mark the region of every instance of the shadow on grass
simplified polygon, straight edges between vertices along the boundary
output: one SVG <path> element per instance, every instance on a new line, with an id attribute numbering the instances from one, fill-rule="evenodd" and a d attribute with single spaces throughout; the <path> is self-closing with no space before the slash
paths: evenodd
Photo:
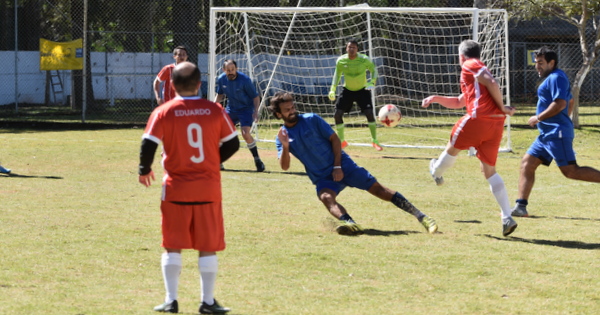
<path id="1" fill-rule="evenodd" d="M 547 217 L 545 216 L 538 216 L 534 215 L 530 215 L 525 218 L 530 219 L 542 219 Z"/>
<path id="2" fill-rule="evenodd" d="M 403 235 L 418 234 L 422 234 L 422 232 L 410 231 L 386 231 L 374 229 L 364 229 L 364 235 L 375 236 L 384 236 Z"/>
<path id="3" fill-rule="evenodd" d="M 574 217 L 563 217 L 555 216 L 554 218 L 558 219 L 569 220 L 575 220 L 592 221 L 600 221 L 600 218 L 592 218 Z"/>
<path id="4" fill-rule="evenodd" d="M 504 241 L 528 243 L 537 245 L 554 246 L 565 248 L 573 249 L 596 250 L 600 250 L 600 243 L 586 243 L 578 241 L 556 240 L 530 239 L 514 237 L 503 238 L 487 234 L 478 236 L 483 236 L 494 239 Z"/>
<path id="5" fill-rule="evenodd" d="M 482 222 L 483 221 L 475 220 L 456 220 L 453 222 L 458 223 L 464 223 L 481 224 Z"/>
<path id="6" fill-rule="evenodd" d="M 279 171 L 270 171 L 266 170 L 261 173 L 270 174 L 281 174 L 303 176 L 307 176 L 307 172 L 299 172 Z M 224 168 L 226 169 L 220 171 L 223 172 L 230 172 L 249 173 L 259 173 L 255 170 L 249 170 L 251 169 L 244 170 L 240 170 Z"/>
<path id="7" fill-rule="evenodd" d="M 25 178 L 33 178 L 52 179 L 63 179 L 63 177 L 55 176 L 47 176 L 29 175 L 23 175 L 12 172 L 10 174 L 6 174 L 0 175 L 0 177 L 6 177 Z"/>

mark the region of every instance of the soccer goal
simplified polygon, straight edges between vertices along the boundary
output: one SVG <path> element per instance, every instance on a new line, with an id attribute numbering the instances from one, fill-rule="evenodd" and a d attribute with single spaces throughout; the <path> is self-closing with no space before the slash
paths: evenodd
<path id="1" fill-rule="evenodd" d="M 378 137 L 381 144 L 388 147 L 444 148 L 449 138 L 449 131 L 458 118 L 464 114 L 464 110 L 449 110 L 435 103 L 425 110 L 421 106 L 422 99 L 433 94 L 452 96 L 460 94 L 460 69 L 457 46 L 465 39 L 474 39 L 482 44 L 482 59 L 497 79 L 505 98 L 505 105 L 509 105 L 507 14 L 505 10 L 466 8 L 379 8 L 364 6 L 347 7 L 211 7 L 209 61 L 209 97 L 214 100 L 214 83 L 224 60 L 235 59 L 239 69 L 254 80 L 262 97 L 259 122 L 254 130 L 256 138 L 262 141 L 273 141 L 281 121 L 273 118 L 267 109 L 269 98 L 278 91 L 288 91 L 294 94 L 298 111 L 317 113 L 333 125 L 334 104 L 328 97 L 337 58 L 344 53 L 347 40 L 353 38 L 359 41 L 359 52 L 370 56 L 378 70 L 379 78 L 372 94 L 376 113 L 384 104 L 394 104 L 400 108 L 403 117 L 398 127 L 386 128 L 379 124 Z M 366 119 L 355 105 L 352 111 L 344 116 L 346 127 L 345 136 L 350 145 L 370 145 L 371 141 Z M 510 152 L 510 122 L 508 117 L 501 150 Z"/>

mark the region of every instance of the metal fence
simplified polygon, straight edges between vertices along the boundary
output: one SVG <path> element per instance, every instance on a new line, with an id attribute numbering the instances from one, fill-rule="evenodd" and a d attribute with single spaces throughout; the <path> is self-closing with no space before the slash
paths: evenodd
<path id="1" fill-rule="evenodd" d="M 161 0 L 103 1 L 67 0 L 17 0 L 0 2 L 0 68 L 0 118 L 4 120 L 72 120 L 143 123 L 156 105 L 153 94 L 153 81 L 162 67 L 173 62 L 172 49 L 178 45 L 186 45 L 190 59 L 199 65 L 204 80 L 202 94 L 206 96 L 208 66 L 209 14 L 210 4 L 223 6 L 223 1 Z M 573 79 L 582 61 L 576 27 L 554 20 L 548 21 L 511 21 L 509 29 L 510 79 L 511 104 L 535 104 L 538 77 L 528 59 L 530 51 L 545 45 L 555 48 L 560 56 L 559 66 Z M 87 72 L 76 70 L 40 71 L 39 38 L 60 42 L 83 37 L 84 31 L 87 38 Z M 580 117 L 581 125 L 600 125 L 600 105 L 597 101 L 599 92 L 594 88 L 600 80 L 600 63 L 596 63 L 581 89 L 582 108 L 587 114 Z M 449 1 L 423 1 L 423 6 L 437 6 L 472 7 L 472 1 L 463 0 Z M 385 1 L 368 1 L 371 6 L 389 3 Z M 353 4 L 350 1 L 332 1 L 341 5 Z M 274 1 L 291 6 L 291 1 Z M 419 1 L 412 1 L 413 6 L 418 6 Z M 306 1 L 306 6 L 314 4 Z"/>

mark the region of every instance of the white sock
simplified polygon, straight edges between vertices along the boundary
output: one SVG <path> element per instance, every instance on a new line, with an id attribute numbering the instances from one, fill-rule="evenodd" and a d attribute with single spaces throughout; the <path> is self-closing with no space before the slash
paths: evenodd
<path id="1" fill-rule="evenodd" d="M 443 151 L 434 165 L 434 171 L 433 175 L 437 177 L 441 177 L 445 171 L 453 166 L 457 158 L 456 156 L 453 156 L 447 153 L 447 151 Z"/>
<path id="2" fill-rule="evenodd" d="M 495 174 L 488 178 L 489 185 L 492 192 L 497 201 L 500 206 L 502 213 L 502 219 L 506 218 L 511 217 L 511 211 L 509 198 L 503 180 L 499 174 L 495 172 Z"/>
<path id="3" fill-rule="evenodd" d="M 182 258 L 180 253 L 166 253 L 166 252 L 162 254 L 161 261 L 161 265 L 165 287 L 166 293 L 165 299 L 165 303 L 171 303 L 172 301 L 177 299 L 178 289 L 178 282 L 182 267 Z"/>
<path id="4" fill-rule="evenodd" d="M 198 266 L 200 273 L 200 278 L 202 290 L 202 301 L 209 305 L 214 304 L 214 290 L 218 268 L 218 260 L 216 255 L 209 256 L 199 257 L 198 262 Z"/>

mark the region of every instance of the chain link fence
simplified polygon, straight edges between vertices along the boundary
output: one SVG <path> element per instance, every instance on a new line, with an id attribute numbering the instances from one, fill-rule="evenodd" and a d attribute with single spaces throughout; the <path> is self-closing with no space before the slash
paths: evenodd
<path id="1" fill-rule="evenodd" d="M 238 6 L 240 1 L 198 0 L 134 0 L 127 2 L 113 0 L 99 1 L 75 0 L 9 0 L 0 2 L 0 66 L 3 70 L 0 74 L 0 121 L 75 121 L 115 123 L 144 123 L 152 109 L 157 106 L 153 91 L 153 81 L 162 67 L 173 62 L 172 49 L 182 44 L 188 48 L 189 60 L 199 65 L 203 80 L 201 94 L 206 97 L 208 84 L 208 68 L 209 14 L 210 6 Z M 537 21 L 511 21 L 509 29 L 510 81 L 511 105 L 527 107 L 535 105 L 538 77 L 530 61 L 531 52 L 544 44 L 556 49 L 560 57 L 559 65 L 573 79 L 582 61 L 577 29 L 567 23 L 556 20 Z M 87 40 L 87 70 L 66 70 L 40 71 L 40 37 L 57 43 L 82 38 L 85 31 Z M 600 92 L 594 88 L 600 80 L 600 63 L 596 63 L 581 89 L 580 125 L 600 125 L 600 107 L 597 100 Z M 427 7 L 473 7 L 473 0 L 444 0 L 386 1 L 367 1 L 372 6 L 388 6 L 392 4 Z M 357 4 L 351 1 L 331 0 L 326 1 L 306 0 L 301 2 L 302 6 L 341 6 Z M 245 5 L 264 6 L 296 6 L 297 1 L 262 0 L 258 1 L 242 1 Z"/>

